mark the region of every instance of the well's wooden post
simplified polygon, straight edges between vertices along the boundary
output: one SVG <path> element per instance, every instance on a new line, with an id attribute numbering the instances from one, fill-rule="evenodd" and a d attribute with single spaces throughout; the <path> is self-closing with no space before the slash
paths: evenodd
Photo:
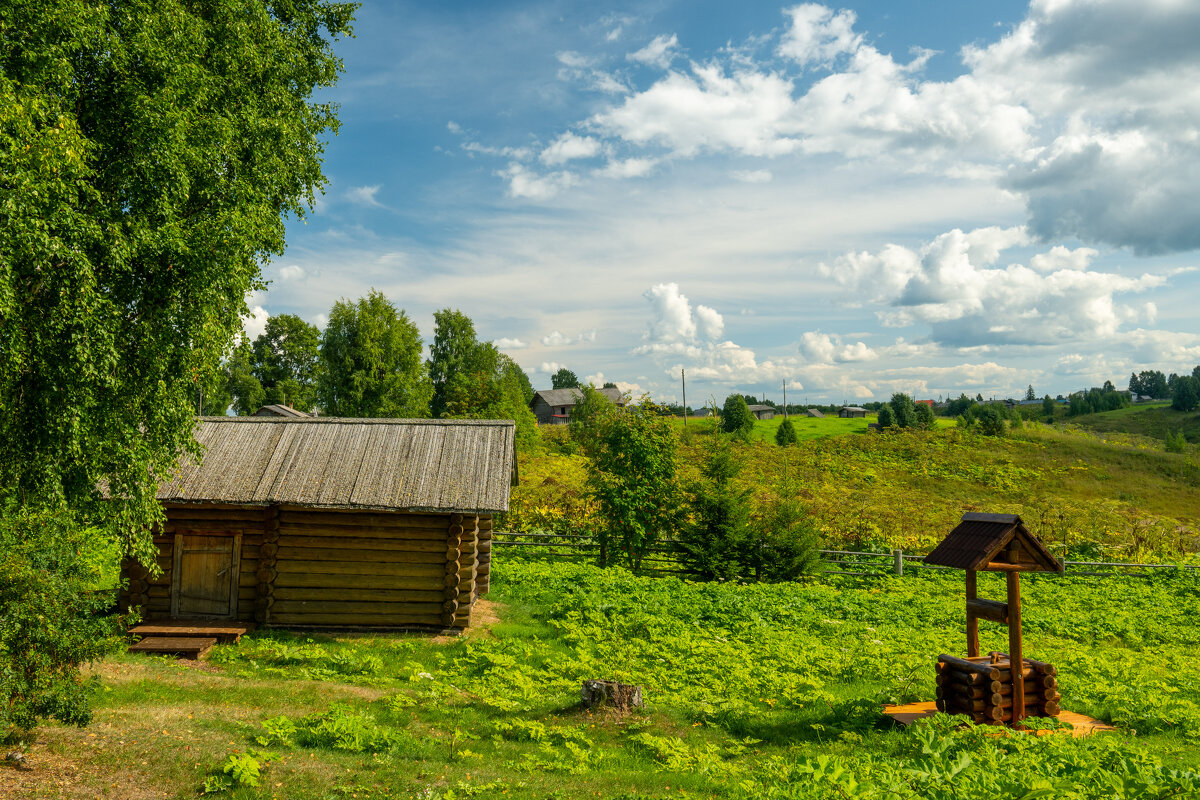
<path id="1" fill-rule="evenodd" d="M 1006 572 L 1007 578 L 1007 591 L 1010 675 L 1012 686 L 1012 724 L 1014 728 L 1020 727 L 1020 722 L 1025 716 L 1025 694 L 1022 637 L 1022 632 L 1019 571 Z"/>
<path id="2" fill-rule="evenodd" d="M 967 656 L 970 658 L 979 656 L 978 618 L 971 606 L 971 601 L 977 599 L 977 571 L 968 569 L 965 573 L 965 591 L 967 604 L 966 611 L 966 622 Z"/>

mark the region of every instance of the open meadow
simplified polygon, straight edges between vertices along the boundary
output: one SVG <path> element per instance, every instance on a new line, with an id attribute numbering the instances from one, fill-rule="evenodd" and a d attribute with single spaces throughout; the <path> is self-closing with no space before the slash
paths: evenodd
<path id="1" fill-rule="evenodd" d="M 1160 441 L 1121 432 L 1098 434 L 1078 426 L 1029 424 L 995 438 L 950 426 L 931 431 L 867 433 L 865 420 L 809 419 L 806 436 L 796 446 L 781 448 L 759 437 L 736 449 L 743 468 L 736 481 L 762 502 L 783 491 L 801 497 L 827 546 L 872 549 L 902 548 L 919 552 L 929 549 L 969 511 L 1017 512 L 1058 555 L 1083 560 L 1103 557 L 1129 560 L 1183 557 L 1200 550 L 1200 464 L 1194 444 L 1181 453 L 1165 452 Z M 513 492 L 512 508 L 500 528 L 579 535 L 595 532 L 595 511 L 585 494 L 586 462 L 561 427 L 543 431 L 543 448 L 520 456 L 521 486 Z M 679 469 L 684 484 L 696 478 L 713 429 L 712 420 L 689 422 L 689 431 L 681 434 Z M 755 430 L 766 434 L 774 420 L 756 423 Z M 1079 419 L 1104 418 L 1105 413 Z"/>
<path id="2" fill-rule="evenodd" d="M 956 729 L 943 718 L 907 731 L 891 728 L 880 715 L 880 703 L 932 698 L 935 655 L 962 650 L 961 574 L 929 572 L 873 579 L 826 577 L 785 585 L 703 585 L 584 566 L 507 559 L 496 567 L 491 622 L 461 638 L 439 639 L 415 635 L 313 635 L 261 632 L 217 649 L 200 667 L 162 658 L 117 656 L 93 670 L 102 683 L 94 725 L 82 730 L 49 725 L 29 755 L 36 772 L 5 772 L 5 797 L 194 798 L 203 787 L 240 798 L 649 798 L 684 797 L 777 798 L 1182 797 L 1200 794 L 1200 666 L 1191 656 L 1199 645 L 1200 574 L 1183 570 L 1140 581 L 1038 577 L 1027 580 L 1026 651 L 1059 666 L 1063 707 L 1118 724 L 1121 732 L 1084 738 L 996 734 L 996 728 Z M 600 676 L 643 685 L 647 708 L 624 715 L 579 710 L 579 682 Z M 1003 646 L 1001 629 L 984 626 L 983 649 Z M 983 576 L 980 590 L 991 597 L 1001 592 L 999 578 Z"/>
<path id="3" fill-rule="evenodd" d="M 964 652 L 962 573 L 912 568 L 902 577 L 817 574 L 786 584 L 697 583 L 545 558 L 551 549 L 496 548 L 490 594 L 466 636 L 254 632 L 235 644 L 218 645 L 205 663 L 119 654 L 89 669 L 99 686 L 94 724 L 82 729 L 47 724 L 29 754 L 30 770 L 0 772 L 0 798 L 191 798 L 201 794 L 244 798 L 624 798 L 1159 798 L 1200 796 L 1200 630 L 1200 569 L 1156 570 L 1150 578 L 1027 577 L 1024 593 L 1025 653 L 1058 667 L 1062 707 L 1116 725 L 1120 730 L 1078 740 L 1064 735 L 1030 736 L 962 726 L 942 716 L 907 730 L 893 728 L 880 712 L 881 704 L 933 699 L 935 657 Z M 944 536 L 967 510 L 1018 512 L 1055 552 L 1075 558 L 1167 559 L 1194 564 L 1200 515 L 1200 474 L 1195 449 L 1172 454 L 1133 434 L 1093 434 L 1079 427 L 1025 426 L 997 439 L 954 428 L 926 432 L 814 434 L 789 449 L 758 441 L 738 446 L 742 484 L 759 501 L 786 490 L 801 497 L 829 546 L 923 551 Z M 597 522 L 584 490 L 585 462 L 563 429 L 545 431 L 541 448 L 520 458 L 521 481 L 503 527 L 525 533 L 586 535 Z M 579 706 L 580 683 L 597 677 L 642 685 L 647 707 L 630 713 L 588 712 Z M 711 435 L 691 425 L 679 444 L 682 481 L 691 481 Z M 1003 628 L 983 623 L 982 650 L 1006 648 Z M 982 574 L 980 595 L 1002 597 L 1002 579 Z"/>

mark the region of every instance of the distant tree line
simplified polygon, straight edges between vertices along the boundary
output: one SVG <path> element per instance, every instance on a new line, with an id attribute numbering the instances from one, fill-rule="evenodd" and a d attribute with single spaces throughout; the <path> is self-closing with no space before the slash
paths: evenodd
<path id="1" fill-rule="evenodd" d="M 1129 392 L 1155 399 L 1170 398 L 1174 409 L 1187 412 L 1194 411 L 1200 403 L 1200 365 L 1196 365 L 1189 374 L 1181 374 L 1171 373 L 1168 377 L 1158 370 L 1150 370 L 1131 374 L 1129 384 Z"/>
<path id="2" fill-rule="evenodd" d="M 248 415 L 267 404 L 284 404 L 301 411 L 343 417 L 514 419 L 519 442 L 536 437 L 536 422 L 529 407 L 535 391 L 525 371 L 491 342 L 479 341 L 472 320 L 460 311 L 447 308 L 434 313 L 435 329 L 428 359 L 424 358 L 422 339 L 417 325 L 380 292 L 375 290 L 357 301 L 339 300 L 332 306 L 324 332 L 294 314 L 270 316 L 262 333 L 252 341 L 243 335 L 217 374 L 198 393 L 197 401 L 203 410 L 222 415 L 230 406 L 240 415 Z M 559 370 L 567 375 L 577 385 L 572 372 Z"/>

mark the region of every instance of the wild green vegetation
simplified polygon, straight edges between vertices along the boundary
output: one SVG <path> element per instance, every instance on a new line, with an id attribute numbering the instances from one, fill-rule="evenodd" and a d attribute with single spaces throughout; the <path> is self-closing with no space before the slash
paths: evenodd
<path id="1" fill-rule="evenodd" d="M 51 727 L 30 756 L 72 764 L 79 796 L 120 796 L 136 783 L 160 787 L 166 797 L 192 797 L 207 784 L 218 795 L 246 798 L 679 797 L 784 798 L 1181 797 L 1200 792 L 1200 667 L 1191 656 L 1200 641 L 1193 623 L 1200 597 L 1200 575 L 1184 570 L 1141 582 L 1033 577 L 1024 584 L 1026 649 L 1059 667 L 1064 707 L 1118 724 L 1123 732 L 1084 739 L 997 734 L 995 729 L 959 728 L 944 718 L 908 731 L 891 728 L 880 715 L 880 703 L 932 698 L 935 655 L 963 649 L 961 574 L 933 572 L 871 580 L 829 577 L 788 584 L 692 584 L 673 579 L 635 577 L 624 570 L 517 560 L 501 555 L 491 594 L 500 620 L 461 639 L 437 640 L 415 635 L 346 636 L 258 633 L 216 649 L 206 669 L 132 656 L 115 656 L 96 670 L 103 683 L 92 728 Z M 647 708 L 626 715 L 578 708 L 580 681 L 601 676 L 644 687 Z M 1002 628 L 983 624 L 983 648 L 1003 648 Z M 1000 578 L 984 576 L 980 593 L 1001 596 Z M 40 797 L 71 796 L 70 791 L 47 787 Z"/>
<path id="2" fill-rule="evenodd" d="M 761 504 L 780 494 L 779 486 L 791 482 L 793 496 L 804 504 L 827 546 L 918 549 L 931 547 L 968 510 L 1003 510 L 1021 514 L 1056 552 L 1079 558 L 1174 558 L 1200 550 L 1200 466 L 1193 444 L 1180 453 L 1167 453 L 1160 442 L 1112 434 L 1100 437 L 1078 427 L 1057 428 L 1038 423 L 1010 429 L 1004 437 L 987 437 L 970 428 L 866 433 L 864 420 L 792 418 L 802 441 L 786 448 L 759 439 L 737 449 L 746 464 L 734 482 Z M 546 432 L 542 449 L 521 456 L 522 485 L 514 492 L 512 510 L 504 524 L 511 529 L 580 534 L 594 534 L 596 509 L 584 490 L 586 459 L 564 431 Z M 678 450 L 679 474 L 685 482 L 695 478 L 713 428 L 711 421 L 691 420 Z M 777 420 L 756 422 L 755 433 Z M 848 435 L 819 435 L 841 432 L 849 428 L 859 431 Z"/>
<path id="3" fill-rule="evenodd" d="M 1119 437 L 1124 435 L 1162 442 L 1170 432 L 1181 432 L 1191 444 L 1200 443 L 1200 414 L 1181 412 L 1164 403 L 1152 404 L 1141 404 L 1102 414 L 1091 415 L 1071 420 L 1072 424 L 1106 438 Z M 1131 438 L 1126 441 L 1137 441 Z"/>

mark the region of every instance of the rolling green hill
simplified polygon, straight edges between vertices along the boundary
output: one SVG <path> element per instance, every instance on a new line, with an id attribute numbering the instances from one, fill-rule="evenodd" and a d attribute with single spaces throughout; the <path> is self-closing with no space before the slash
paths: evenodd
<path id="1" fill-rule="evenodd" d="M 1017 513 L 1059 554 L 1121 558 L 1172 557 L 1200 551 L 1200 466 L 1194 444 L 1184 453 L 1166 453 L 1160 442 L 1132 434 L 1098 434 L 1079 426 L 1053 427 L 1034 422 L 997 439 L 954 428 L 925 432 L 835 433 L 836 426 L 852 422 L 865 429 L 864 420 L 812 420 L 828 425 L 826 436 L 811 436 L 789 449 L 759 440 L 736 448 L 745 465 L 739 480 L 761 502 L 782 491 L 792 492 L 804 501 L 828 546 L 928 548 L 948 532 L 965 511 Z M 503 524 L 510 528 L 565 533 L 594 533 L 600 522 L 584 491 L 586 460 L 558 435 L 541 452 L 521 456 L 521 485 L 514 491 L 512 510 Z M 680 438 L 679 471 L 684 486 L 695 478 L 709 437 L 697 430 Z"/>
<path id="2" fill-rule="evenodd" d="M 1200 413 L 1175 411 L 1167 403 L 1141 405 L 1100 413 L 1065 419 L 1066 423 L 1080 427 L 1100 435 L 1127 434 L 1163 441 L 1169 433 L 1182 431 L 1189 443 L 1200 443 Z"/>

